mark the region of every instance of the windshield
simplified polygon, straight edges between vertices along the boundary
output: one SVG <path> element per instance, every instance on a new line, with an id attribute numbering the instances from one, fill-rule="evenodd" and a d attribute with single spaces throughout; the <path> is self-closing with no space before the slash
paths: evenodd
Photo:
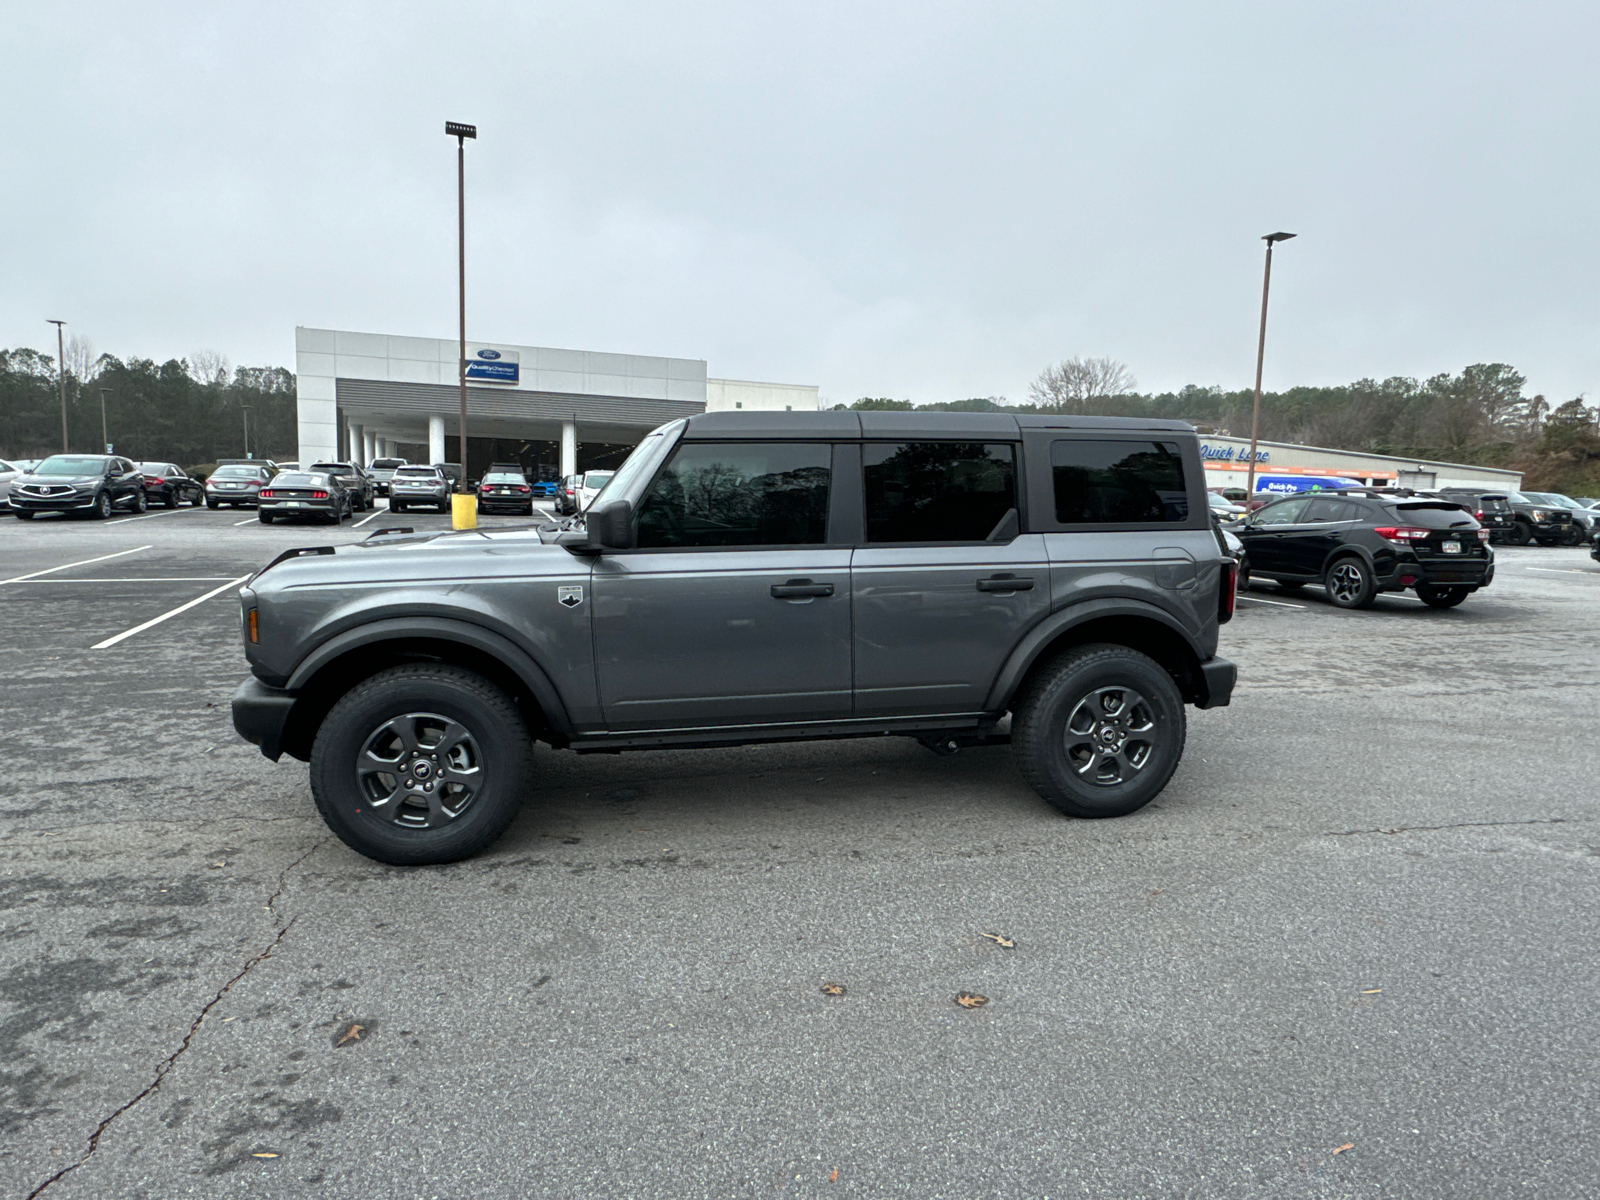
<path id="1" fill-rule="evenodd" d="M 57 455 L 47 459 L 34 468 L 33 474 L 75 476 L 103 474 L 107 468 L 108 460 L 97 456 L 81 456 Z"/>
<path id="2" fill-rule="evenodd" d="M 583 476 L 583 487 L 588 488 L 603 488 L 608 481 L 613 477 L 614 472 L 589 471 Z"/>
<path id="3" fill-rule="evenodd" d="M 371 465 L 372 469 L 377 470 L 391 470 L 406 465 L 404 460 L 396 459 L 380 458 L 373 461 Z"/>

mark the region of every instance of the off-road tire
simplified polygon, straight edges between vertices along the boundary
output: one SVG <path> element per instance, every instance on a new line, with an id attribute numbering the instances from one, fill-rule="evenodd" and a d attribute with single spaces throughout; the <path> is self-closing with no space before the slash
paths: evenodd
<path id="1" fill-rule="evenodd" d="M 1462 603 L 1470 593 L 1470 589 L 1462 587 L 1418 585 L 1415 590 L 1418 598 L 1431 608 L 1442 609 L 1454 607 Z"/>
<path id="2" fill-rule="evenodd" d="M 330 829 L 353 850 L 377 861 L 395 865 L 440 864 L 472 857 L 497 840 L 518 814 L 532 762 L 532 741 L 522 715 L 509 695 L 480 675 L 459 667 L 440 664 L 409 664 L 385 669 L 357 685 L 334 705 L 317 732 L 310 761 L 310 785 L 317 807 Z M 373 814 L 355 767 L 372 734 L 387 722 L 416 711 L 441 715 L 466 727 L 480 755 L 483 780 L 467 806 L 449 823 L 427 828 L 408 828 Z"/>
<path id="3" fill-rule="evenodd" d="M 1036 671 L 1013 706 L 1012 746 L 1020 771 L 1039 795 L 1066 815 L 1082 818 L 1124 817 L 1148 804 L 1166 785 L 1180 761 L 1186 736 L 1186 715 L 1181 694 L 1169 673 L 1149 657 L 1119 644 L 1090 644 L 1065 652 Z M 1126 689 L 1140 696 L 1152 720 L 1149 755 L 1133 777 L 1098 785 L 1074 762 L 1068 721 L 1108 689 Z"/>

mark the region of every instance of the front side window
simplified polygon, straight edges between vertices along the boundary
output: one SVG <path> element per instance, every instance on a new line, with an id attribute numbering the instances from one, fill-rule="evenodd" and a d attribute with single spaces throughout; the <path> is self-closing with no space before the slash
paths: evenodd
<path id="1" fill-rule="evenodd" d="M 1189 504 L 1180 450 L 1176 443 L 1126 440 L 1086 439 L 1052 441 L 1051 458 L 1057 522 L 1066 524 L 1182 523 L 1188 520 Z"/>
<path id="2" fill-rule="evenodd" d="M 1007 443 L 920 442 L 899 444 L 868 443 L 863 447 L 864 489 L 867 541 L 881 543 L 984 541 L 1016 505 L 1015 447 Z"/>
<path id="3" fill-rule="evenodd" d="M 1268 505 L 1260 510 L 1252 523 L 1261 526 L 1299 524 L 1310 502 L 1309 498 L 1297 497 L 1276 502 Z"/>
<path id="4" fill-rule="evenodd" d="M 749 443 L 683 443 L 657 475 L 639 508 L 637 545 L 642 548 L 803 545 L 825 543 L 831 474 L 831 446 L 823 444 Z"/>

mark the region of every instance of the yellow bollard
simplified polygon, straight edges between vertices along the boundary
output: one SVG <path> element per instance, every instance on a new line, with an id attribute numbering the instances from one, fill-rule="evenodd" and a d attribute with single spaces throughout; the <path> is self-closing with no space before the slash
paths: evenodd
<path id="1" fill-rule="evenodd" d="M 452 528 L 456 530 L 476 529 L 477 503 L 477 496 L 470 494 L 453 494 L 452 499 Z"/>

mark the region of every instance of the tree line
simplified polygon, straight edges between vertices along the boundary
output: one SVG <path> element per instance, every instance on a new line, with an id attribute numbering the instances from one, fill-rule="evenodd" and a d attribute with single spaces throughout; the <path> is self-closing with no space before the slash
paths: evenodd
<path id="1" fill-rule="evenodd" d="M 1526 378 L 1506 363 L 1472 364 L 1458 374 L 1442 373 L 1423 380 L 1401 377 L 1324 387 L 1298 387 L 1262 395 L 1258 435 L 1260 439 L 1395 456 L 1443 460 L 1523 470 L 1527 488 L 1600 495 L 1600 435 L 1595 412 L 1581 397 L 1553 406 L 1542 395 L 1525 395 Z M 1013 404 L 998 396 L 924 404 L 872 396 L 834 408 L 1024 412 L 1182 419 L 1206 433 L 1249 438 L 1254 391 L 1189 385 L 1175 392 L 1141 393 L 1125 365 L 1110 359 L 1079 359 L 1048 366 L 1031 384 L 1029 401 Z"/>
<path id="2" fill-rule="evenodd" d="M 65 354 L 66 369 L 58 375 L 56 357 L 26 348 L 0 350 L 0 458 L 37 459 L 63 450 L 60 384 L 65 383 L 68 450 L 79 453 L 102 452 L 108 440 L 118 453 L 137 461 L 175 462 L 187 468 L 212 464 L 221 458 L 246 457 L 247 420 L 249 450 L 256 458 L 295 458 L 298 439 L 295 376 L 282 367 L 232 367 L 223 355 L 205 351 L 159 364 L 150 359 L 95 355 L 90 344 L 74 337 Z M 105 437 L 102 441 L 102 401 Z"/>

